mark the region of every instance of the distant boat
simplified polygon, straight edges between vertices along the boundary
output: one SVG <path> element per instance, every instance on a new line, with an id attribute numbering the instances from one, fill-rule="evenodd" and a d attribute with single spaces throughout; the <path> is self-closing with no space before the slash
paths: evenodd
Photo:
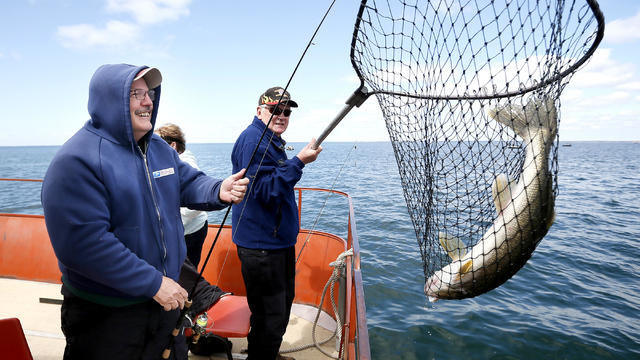
<path id="1" fill-rule="evenodd" d="M 562 144 L 563 147 L 570 147 L 573 145 L 571 144 Z"/>
<path id="2" fill-rule="evenodd" d="M 290 145 L 286 147 L 286 150 L 294 150 L 294 147 Z"/>

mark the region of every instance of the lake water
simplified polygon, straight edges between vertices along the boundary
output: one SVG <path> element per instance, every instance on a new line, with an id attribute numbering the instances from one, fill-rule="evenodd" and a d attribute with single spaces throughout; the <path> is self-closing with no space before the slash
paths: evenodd
<path id="1" fill-rule="evenodd" d="M 624 142 L 573 142 L 571 147 L 559 147 L 559 193 L 556 203 L 556 221 L 529 261 L 516 275 L 499 288 L 472 299 L 428 303 L 423 292 L 424 278 L 418 245 L 405 204 L 391 143 L 377 143 L 326 143 L 318 161 L 307 166 L 299 186 L 332 188 L 349 193 L 353 197 L 359 238 L 372 358 L 378 359 L 640 359 L 640 179 L 640 143 Z M 42 178 L 50 161 L 58 147 L 0 147 L 0 178 Z M 0 212 L 32 213 L 41 214 L 38 183 L 0 183 Z M 198 158 L 201 169 L 211 176 L 224 177 L 230 173 L 230 155 L 232 144 L 190 144 L 190 148 Z M 321 214 L 305 217 L 303 227 L 319 226 L 345 216 L 329 201 Z M 219 223 L 223 212 L 212 212 L 210 222 Z M 292 156 L 305 144 L 293 143 Z"/>

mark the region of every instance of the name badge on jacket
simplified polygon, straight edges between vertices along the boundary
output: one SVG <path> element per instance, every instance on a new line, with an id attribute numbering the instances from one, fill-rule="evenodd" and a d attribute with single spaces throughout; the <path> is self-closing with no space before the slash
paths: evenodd
<path id="1" fill-rule="evenodd" d="M 167 169 L 163 169 L 155 171 L 152 174 L 154 178 L 158 178 L 174 174 L 174 168 L 165 168 Z"/>

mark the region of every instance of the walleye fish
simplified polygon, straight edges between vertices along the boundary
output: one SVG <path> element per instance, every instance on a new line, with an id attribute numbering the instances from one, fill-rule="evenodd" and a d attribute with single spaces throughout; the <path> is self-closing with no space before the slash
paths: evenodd
<path id="1" fill-rule="evenodd" d="M 498 174 L 492 184 L 492 195 L 498 216 L 478 242 L 468 251 L 463 241 L 444 233 L 439 234 L 440 244 L 450 257 L 452 261 L 427 279 L 424 290 L 429 300 L 433 302 L 439 299 L 460 299 L 472 297 L 485 293 L 501 285 L 517 272 L 528 260 L 537 245 L 553 223 L 554 215 L 554 203 L 552 187 L 552 180 L 548 167 L 549 153 L 557 131 L 557 114 L 554 102 L 551 98 L 530 100 L 524 107 L 510 105 L 488 111 L 489 115 L 495 120 L 513 129 L 526 145 L 522 172 L 517 181 L 510 181 L 505 174 Z"/>

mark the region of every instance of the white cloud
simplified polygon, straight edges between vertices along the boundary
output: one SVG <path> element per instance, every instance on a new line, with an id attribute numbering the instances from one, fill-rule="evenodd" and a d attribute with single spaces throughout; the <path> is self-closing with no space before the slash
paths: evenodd
<path id="1" fill-rule="evenodd" d="M 81 49 L 86 48 L 107 46 L 112 48 L 135 43 L 141 36 L 145 26 L 166 21 L 176 20 L 183 16 L 189 16 L 188 6 L 192 0 L 140 0 L 136 1 L 122 0 L 107 0 L 106 9 L 112 13 L 125 13 L 130 15 L 134 18 L 134 22 L 126 22 L 115 20 L 109 20 L 104 28 L 90 24 L 82 24 L 63 26 L 59 26 L 56 35 L 64 47 Z"/>
<path id="2" fill-rule="evenodd" d="M 601 97 L 604 103 L 609 103 L 621 101 L 629 99 L 632 95 L 627 92 L 621 91 L 617 91 L 606 94 L 605 94 Z"/>
<path id="3" fill-rule="evenodd" d="M 579 87 L 590 87 L 613 86 L 634 80 L 635 65 L 628 63 L 621 63 L 612 58 L 611 49 L 603 48 L 597 50 L 587 64 L 582 68 L 577 71 L 571 80 L 571 85 Z"/>
<path id="4" fill-rule="evenodd" d="M 134 17 L 139 24 L 154 24 L 166 21 L 171 21 L 176 20 L 183 16 L 188 16 L 190 12 L 188 8 L 191 0 L 139 0 L 135 1 L 125 0 L 107 0 L 107 11 L 115 13 L 127 13 Z"/>
<path id="5" fill-rule="evenodd" d="M 637 139 L 638 117 L 638 101 L 640 97 L 626 91 L 615 91 L 611 86 L 601 89 L 593 89 L 583 92 L 580 98 L 568 98 L 564 96 L 568 91 L 562 94 L 561 138 L 576 140 L 628 140 Z"/>
<path id="6" fill-rule="evenodd" d="M 342 81 L 348 84 L 354 85 L 357 87 L 360 83 L 360 79 L 355 72 L 354 72 L 350 74 L 339 79 Z"/>
<path id="7" fill-rule="evenodd" d="M 640 12 L 632 17 L 624 19 L 619 19 L 612 21 L 605 26 L 605 40 L 614 43 L 622 43 L 640 40 Z"/>
<path id="8" fill-rule="evenodd" d="M 580 89 L 571 88 L 567 88 L 562 94 L 562 100 L 565 101 L 577 101 L 583 97 L 584 92 Z"/>
<path id="9" fill-rule="evenodd" d="M 632 91 L 636 91 L 640 90 L 640 81 L 630 81 L 632 82 L 623 83 L 617 86 L 619 89 Z"/>
<path id="10" fill-rule="evenodd" d="M 566 97 L 564 92 L 562 96 L 563 105 L 580 107 L 592 111 L 597 108 L 604 111 L 619 113 L 622 109 L 618 108 L 611 108 L 618 105 L 628 104 L 633 99 L 634 95 L 628 92 L 622 91 L 614 91 L 609 88 L 601 89 L 596 92 L 591 92 L 583 95 L 577 98 L 571 97 Z"/>
<path id="11" fill-rule="evenodd" d="M 99 46 L 118 46 L 136 41 L 139 36 L 139 26 L 134 24 L 117 21 L 109 21 L 104 29 L 98 28 L 93 25 L 86 24 L 82 24 L 58 27 L 57 36 L 64 47 L 71 48 L 85 48 Z"/>

